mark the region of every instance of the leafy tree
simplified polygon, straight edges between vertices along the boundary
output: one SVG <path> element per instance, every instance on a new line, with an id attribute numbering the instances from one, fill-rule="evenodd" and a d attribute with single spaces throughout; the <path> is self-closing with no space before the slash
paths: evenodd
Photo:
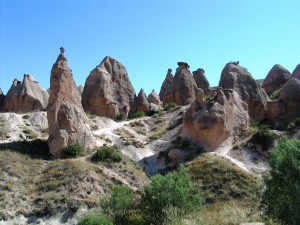
<path id="1" fill-rule="evenodd" d="M 78 225 L 113 225 L 113 223 L 110 219 L 103 215 L 87 214 L 78 222 Z"/>
<path id="2" fill-rule="evenodd" d="M 287 137 L 283 137 L 278 141 L 278 145 L 272 150 L 269 162 L 271 167 L 270 172 L 270 176 L 265 178 L 266 189 L 262 198 L 262 207 L 267 215 L 278 220 L 284 224 L 293 225 L 300 225 L 300 140 L 294 139 L 288 139 Z"/>
<path id="3" fill-rule="evenodd" d="M 129 224 L 129 220 L 130 212 L 133 209 L 134 205 L 134 195 L 132 190 L 126 185 L 117 185 L 112 188 L 112 192 L 110 198 L 103 199 L 101 202 L 101 206 L 105 214 L 108 215 L 113 218 L 114 224 L 119 225 L 124 225 Z"/>
<path id="4" fill-rule="evenodd" d="M 204 198 L 199 188 L 190 179 L 188 174 L 188 170 L 182 166 L 178 172 L 169 172 L 166 176 L 158 175 L 152 176 L 151 183 L 145 186 L 144 189 L 141 200 L 141 204 L 149 221 L 150 224 L 162 224 L 168 217 L 168 209 L 173 208 L 177 208 L 178 217 L 185 215 L 190 211 L 200 209 L 204 202 Z"/>

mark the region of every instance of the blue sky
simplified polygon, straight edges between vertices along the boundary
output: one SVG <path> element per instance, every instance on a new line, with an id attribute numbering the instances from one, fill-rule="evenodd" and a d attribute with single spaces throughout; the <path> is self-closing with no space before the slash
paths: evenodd
<path id="1" fill-rule="evenodd" d="M 47 1 L 33 0 L 0 0 L 0 86 L 5 94 L 11 85 L 14 78 L 22 80 L 24 73 L 33 75 L 41 84 L 45 88 L 49 88 L 51 68 L 59 53 L 59 47 L 63 46 L 77 85 L 84 84 L 87 77 L 92 69 L 100 63 L 104 57 L 108 55 L 118 60 L 127 68 L 130 79 L 137 93 L 143 87 L 148 95 L 153 88 L 158 92 L 169 68 L 176 69 L 178 61 L 184 61 L 189 63 L 192 71 L 203 68 L 212 87 L 218 84 L 223 67 L 229 61 L 238 61 L 257 79 L 264 78 L 274 64 L 280 64 L 292 72 L 300 60 L 300 0 L 188 0 L 184 1 L 180 0 L 87 0 L 83 1 L 75 0 L 51 0 Z"/>

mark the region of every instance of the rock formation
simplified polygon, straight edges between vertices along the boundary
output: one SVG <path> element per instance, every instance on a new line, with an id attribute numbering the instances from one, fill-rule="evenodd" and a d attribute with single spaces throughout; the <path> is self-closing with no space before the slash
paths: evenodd
<path id="1" fill-rule="evenodd" d="M 148 100 L 144 91 L 144 89 L 141 89 L 138 95 L 137 100 L 137 112 L 141 112 L 148 113 L 150 109 L 150 104 Z"/>
<path id="2" fill-rule="evenodd" d="M 199 68 L 198 70 L 194 71 L 193 72 L 193 77 L 197 85 L 197 87 L 203 89 L 205 94 L 207 93 L 210 88 L 210 85 L 204 74 L 205 73 L 203 69 Z"/>
<path id="3" fill-rule="evenodd" d="M 82 95 L 84 87 L 82 86 L 84 85 L 81 85 L 77 87 L 80 94 L 81 95 Z"/>
<path id="4" fill-rule="evenodd" d="M 266 115 L 268 97 L 264 90 L 259 86 L 253 78 L 251 74 L 247 70 L 247 69 L 240 66 L 235 63 L 227 63 L 222 72 L 220 81 L 218 85 L 224 89 L 231 89 L 235 90 L 248 105 L 248 107 L 250 118 L 258 122 L 262 121 Z"/>
<path id="5" fill-rule="evenodd" d="M 242 130 L 249 126 L 249 118 L 247 104 L 241 100 L 238 93 L 233 90 L 223 90 L 219 87 L 215 99 L 208 102 L 204 102 L 204 93 L 202 89 L 198 89 L 196 99 L 185 113 L 184 118 L 182 132 L 183 136 L 187 137 L 207 150 L 212 151 L 219 147 L 224 141 L 230 138 L 234 138 Z M 232 146 L 226 146 L 229 148 Z"/>
<path id="6" fill-rule="evenodd" d="M 96 68 L 91 71 L 85 83 L 84 89 L 82 95 L 82 104 L 85 111 L 96 115 L 108 117 L 113 118 L 119 113 L 123 113 L 128 117 L 128 113 L 132 114 L 136 111 L 135 106 L 135 91 L 128 77 L 127 70 L 121 63 L 116 60 L 112 58 L 107 56 L 103 60 Z"/>
<path id="7" fill-rule="evenodd" d="M 149 103 L 155 104 L 156 105 L 160 105 L 161 103 L 159 95 L 156 93 L 154 89 L 153 89 L 151 93 L 148 95 L 148 99 Z"/>
<path id="8" fill-rule="evenodd" d="M 298 64 L 294 70 L 292 74 L 292 77 L 297 79 L 300 80 L 300 64 Z"/>
<path id="9" fill-rule="evenodd" d="M 1 87 L 0 90 L 0 112 L 1 110 L 5 99 L 5 95 L 3 93 Z"/>
<path id="10" fill-rule="evenodd" d="M 290 78 L 291 74 L 290 72 L 280 65 L 277 64 L 273 66 L 273 67 L 269 72 L 267 76 L 264 80 L 262 87 L 268 95 L 272 94 L 275 91 L 280 89 L 286 82 L 289 78 Z"/>
<path id="11" fill-rule="evenodd" d="M 81 104 L 81 98 L 71 72 L 68 66 L 68 61 L 62 50 L 51 70 L 49 103 L 47 109 L 47 114 L 49 129 L 49 134 L 48 143 L 50 151 L 54 156 L 59 157 L 61 156 L 61 150 L 68 145 L 76 143 L 82 145 L 85 149 L 94 147 L 95 143 L 94 138 L 89 128 L 88 121 Z"/>
<path id="12" fill-rule="evenodd" d="M 174 77 L 172 74 L 172 69 L 168 69 L 168 71 L 165 79 L 161 87 L 161 89 L 159 95 L 160 98 L 163 103 L 166 104 L 173 102 L 174 102 L 173 92 L 172 85 L 172 84 Z"/>
<path id="13" fill-rule="evenodd" d="M 186 63 L 182 62 L 178 62 L 178 67 L 175 74 L 172 84 L 174 101 L 177 105 L 186 105 L 191 104 L 193 101 L 194 103 L 197 87 L 197 85 L 189 69 L 189 65 Z"/>
<path id="14" fill-rule="evenodd" d="M 39 83 L 30 75 L 24 74 L 23 82 L 21 82 L 16 79 L 14 81 L 6 96 L 3 104 L 2 111 L 7 112 L 20 112 L 24 113 L 34 111 L 42 111 L 47 107 L 49 95 L 47 91 L 41 87 Z"/>

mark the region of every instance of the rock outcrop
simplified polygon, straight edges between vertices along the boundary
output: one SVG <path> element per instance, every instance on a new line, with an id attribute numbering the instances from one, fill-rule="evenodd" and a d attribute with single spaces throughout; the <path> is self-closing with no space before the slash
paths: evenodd
<path id="1" fill-rule="evenodd" d="M 187 63 L 183 62 L 178 62 L 178 67 L 175 74 L 172 84 L 174 101 L 177 105 L 182 105 L 182 106 L 190 104 L 194 102 L 197 89 L 197 85 L 189 69 L 189 65 Z"/>
<path id="2" fill-rule="evenodd" d="M 84 87 L 82 86 L 84 85 L 80 85 L 77 87 L 80 94 L 81 95 L 82 95 Z"/>
<path id="3" fill-rule="evenodd" d="M 15 79 L 5 98 L 5 100 L 3 104 L 2 111 L 7 112 L 21 112 L 23 113 L 35 111 L 43 111 L 47 107 L 49 95 L 47 91 L 41 87 L 39 83 L 30 75 L 24 74 L 23 83 Z"/>
<path id="4" fill-rule="evenodd" d="M 287 81 L 290 78 L 291 74 L 289 71 L 280 65 L 277 64 L 273 66 L 264 80 L 262 87 L 268 95 L 272 94 L 275 91 L 280 89 Z"/>
<path id="5" fill-rule="evenodd" d="M 168 69 L 168 71 L 165 79 L 161 87 L 161 89 L 159 95 L 160 98 L 163 103 L 166 104 L 173 102 L 174 102 L 173 91 L 172 83 L 174 78 L 174 77 L 172 73 L 172 69 Z"/>
<path id="6" fill-rule="evenodd" d="M 141 89 L 138 95 L 137 100 L 137 112 L 140 112 L 149 113 L 150 109 L 150 104 L 148 100 L 144 91 L 144 89 Z"/>
<path id="7" fill-rule="evenodd" d="M 292 77 L 297 79 L 300 80 L 300 64 L 298 64 L 294 70 L 292 74 Z"/>
<path id="8" fill-rule="evenodd" d="M 218 85 L 224 89 L 232 89 L 236 91 L 240 96 L 248 105 L 248 109 L 250 118 L 258 122 L 262 121 L 266 117 L 267 103 L 269 99 L 267 95 L 263 89 L 258 85 L 246 68 L 242 67 L 235 63 L 228 63 L 224 68 L 221 75 L 221 78 Z"/>
<path id="9" fill-rule="evenodd" d="M 88 124 L 88 120 L 81 105 L 81 97 L 74 80 L 71 71 L 68 66 L 68 61 L 64 54 L 62 50 L 51 70 L 49 103 L 47 109 L 47 114 L 49 129 L 49 134 L 48 143 L 50 151 L 55 157 L 61 157 L 61 150 L 68 145 L 78 143 L 86 149 L 94 147 L 95 143 L 94 138 L 91 132 Z"/>
<path id="10" fill-rule="evenodd" d="M 205 71 L 203 69 L 199 68 L 198 70 L 194 71 L 193 72 L 193 77 L 197 85 L 197 87 L 203 89 L 205 94 L 207 93 L 210 88 L 210 85 L 206 77 L 205 76 Z"/>
<path id="11" fill-rule="evenodd" d="M 231 89 L 225 90 L 219 88 L 214 99 L 208 102 L 204 102 L 204 93 L 202 89 L 198 89 L 196 99 L 185 113 L 184 118 L 182 131 L 182 135 L 190 139 L 195 143 L 200 144 L 206 151 L 212 151 L 219 147 L 222 143 L 228 139 L 230 139 L 230 145 L 232 144 L 232 139 L 237 136 L 239 132 L 249 126 L 249 118 L 247 104 L 240 98 L 238 93 Z M 232 146 L 224 146 L 229 149 Z"/>
<path id="12" fill-rule="evenodd" d="M 5 95 L 3 93 L 1 87 L 0 90 L 0 112 L 1 110 L 5 99 Z"/>
<path id="13" fill-rule="evenodd" d="M 160 105 L 161 103 L 159 95 L 156 93 L 154 89 L 153 89 L 151 93 L 148 95 L 148 99 L 149 103 L 155 104 L 156 105 Z"/>
<path id="14" fill-rule="evenodd" d="M 135 104 L 135 91 L 129 79 L 127 71 L 125 67 L 121 63 L 116 60 L 112 58 L 107 56 L 103 60 L 96 68 L 91 71 L 85 83 L 84 89 L 82 95 L 82 104 L 85 111 L 95 115 L 113 118 L 119 113 L 124 113 L 127 117 L 129 113 L 132 114 L 136 111 Z"/>

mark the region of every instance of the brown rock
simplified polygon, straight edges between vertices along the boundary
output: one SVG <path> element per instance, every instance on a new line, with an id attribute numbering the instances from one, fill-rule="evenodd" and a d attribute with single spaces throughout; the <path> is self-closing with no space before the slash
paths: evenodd
<path id="1" fill-rule="evenodd" d="M 249 118 L 247 104 L 241 100 L 237 92 L 233 90 L 222 90 L 219 88 L 215 97 L 215 99 L 208 102 L 204 102 L 204 91 L 198 88 L 196 100 L 185 113 L 184 118 L 182 132 L 184 136 L 190 139 L 194 142 L 200 145 L 209 151 L 215 150 L 218 147 L 227 139 L 236 137 L 239 132 L 249 126 Z"/>
<path id="2" fill-rule="evenodd" d="M 180 149 L 173 149 L 169 151 L 168 155 L 169 159 L 173 161 L 174 162 L 180 162 L 184 160 L 185 156 L 184 152 Z"/>
<path id="3" fill-rule="evenodd" d="M 197 85 L 197 87 L 203 89 L 205 94 L 207 93 L 210 88 L 210 85 L 204 74 L 205 73 L 203 69 L 199 68 L 199 69 L 193 72 L 193 77 Z"/>
<path id="4" fill-rule="evenodd" d="M 172 74 L 172 69 L 168 69 L 168 71 L 165 79 L 161 87 L 161 89 L 159 95 L 160 98 L 164 104 L 168 104 L 169 103 L 174 102 L 173 92 L 172 85 L 172 84 L 174 77 Z"/>
<path id="5" fill-rule="evenodd" d="M 50 86 L 50 92 L 49 103 L 47 109 L 47 114 L 49 129 L 49 134 L 48 143 L 50 151 L 54 156 L 59 157 L 61 156 L 61 150 L 68 145 L 76 143 L 82 145 L 85 149 L 94 147 L 95 143 L 93 136 L 89 128 L 88 121 L 81 104 L 81 98 L 72 75 L 71 71 L 68 66 L 68 62 L 63 53 L 60 53 L 55 64 L 53 66 L 51 71 Z"/>
<path id="6" fill-rule="evenodd" d="M 85 111 L 96 115 L 108 117 L 113 118 L 119 113 L 123 113 L 127 115 L 132 114 L 136 111 L 135 104 L 135 91 L 128 77 L 127 71 L 125 67 L 119 62 L 112 58 L 107 56 L 103 60 L 96 68 L 92 70 L 90 74 L 86 80 L 84 88 L 82 95 L 82 104 Z"/>
<path id="7" fill-rule="evenodd" d="M 273 66 L 273 67 L 269 72 L 267 76 L 264 80 L 262 87 L 269 96 L 271 94 L 275 91 L 281 88 L 286 82 L 289 78 L 290 78 L 291 74 L 290 72 L 280 65 L 277 64 Z"/>
<path id="8" fill-rule="evenodd" d="M 37 81 L 30 75 L 24 74 L 23 82 L 21 82 L 16 79 L 14 81 L 6 96 L 2 109 L 5 112 L 21 112 L 23 113 L 35 111 L 42 111 L 47 107 L 49 95 L 47 91 L 41 87 Z"/>
<path id="9" fill-rule="evenodd" d="M 3 93 L 1 87 L 0 90 L 0 112 L 1 110 L 5 99 L 5 95 Z"/>
<path id="10" fill-rule="evenodd" d="M 160 105 L 161 103 L 159 95 L 156 93 L 154 89 L 153 89 L 151 93 L 148 95 L 148 99 L 149 103 L 152 103 L 156 105 Z"/>
<path id="11" fill-rule="evenodd" d="M 177 105 L 186 105 L 190 104 L 195 101 L 195 96 L 197 88 L 197 84 L 196 84 L 190 71 L 187 63 L 179 62 L 178 61 L 178 66 L 180 66 L 176 69 L 176 73 L 173 80 L 172 85 L 172 86 L 174 101 Z"/>
<path id="12" fill-rule="evenodd" d="M 292 77 L 297 79 L 300 80 L 300 64 L 298 64 L 294 70 L 292 74 Z"/>
<path id="13" fill-rule="evenodd" d="M 227 63 L 222 72 L 220 81 L 218 85 L 224 89 L 232 89 L 236 91 L 240 96 L 248 105 L 249 114 L 250 118 L 258 122 L 262 121 L 266 117 L 267 103 L 269 99 L 267 95 L 263 89 L 258 85 L 246 68 L 242 67 L 235 63 Z"/>
<path id="14" fill-rule="evenodd" d="M 137 112 L 143 112 L 148 113 L 150 109 L 150 104 L 148 100 L 144 91 L 144 89 L 141 89 L 138 95 L 137 100 Z"/>

